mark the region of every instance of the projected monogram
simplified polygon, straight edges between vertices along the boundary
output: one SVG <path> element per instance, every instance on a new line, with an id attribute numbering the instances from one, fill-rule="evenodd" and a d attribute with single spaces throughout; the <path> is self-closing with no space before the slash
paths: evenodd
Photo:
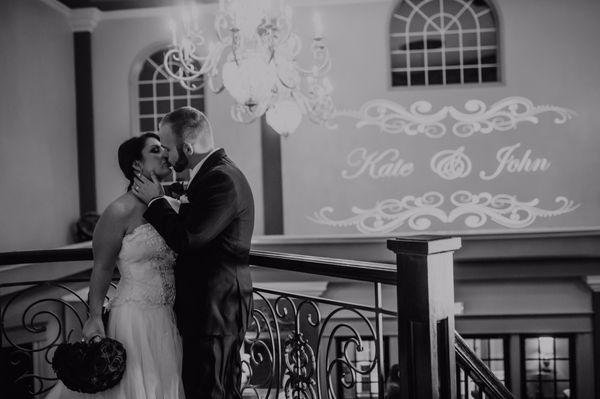
<path id="1" fill-rule="evenodd" d="M 443 121 L 449 117 L 455 120 L 450 131 L 458 137 L 469 137 L 476 133 L 488 134 L 497 131 L 508 131 L 516 128 L 518 124 L 527 122 L 536 124 L 540 121 L 538 115 L 547 113 L 554 114 L 554 123 L 562 124 L 576 115 L 575 111 L 566 108 L 550 105 L 534 105 L 532 101 L 524 97 L 512 96 L 501 100 L 488 107 L 483 101 L 475 99 L 467 101 L 464 107 L 466 112 L 461 111 L 452 106 L 445 106 L 435 112 L 431 103 L 426 101 L 417 101 L 407 108 L 397 103 L 383 99 L 377 99 L 367 102 L 358 111 L 336 111 L 336 117 L 347 117 L 357 119 L 356 127 L 375 126 L 390 134 L 424 135 L 433 138 L 439 138 L 447 134 L 447 128 Z"/>
<path id="2" fill-rule="evenodd" d="M 403 226 L 420 231 L 429 229 L 435 221 L 446 224 L 463 222 L 467 228 L 478 228 L 489 222 L 512 229 L 530 227 L 537 219 L 557 216 L 575 211 L 580 205 L 564 196 L 555 196 L 554 206 L 542 206 L 539 198 L 523 199 L 514 194 L 481 192 L 477 194 L 466 190 L 458 190 L 446 197 L 438 191 L 431 191 L 419 196 L 410 195 L 378 201 L 368 209 L 362 209 L 356 206 L 351 208 L 352 215 L 334 216 L 336 209 L 331 206 L 325 206 L 307 218 L 318 224 L 334 227 L 352 227 L 365 234 L 385 234 L 393 232 Z M 513 130 L 523 123 L 537 124 L 543 114 L 554 116 L 553 124 L 563 124 L 578 114 L 567 108 L 550 105 L 536 105 L 528 98 L 512 96 L 496 102 L 488 107 L 483 101 L 475 99 L 466 101 L 463 112 L 452 106 L 444 106 L 436 112 L 430 102 L 418 101 L 406 108 L 394 102 L 380 99 L 367 102 L 357 111 L 339 111 L 335 116 L 357 118 L 356 127 L 377 126 L 382 132 L 393 134 L 419 135 L 434 139 L 444 137 L 449 129 L 458 138 L 466 138 L 474 135 Z M 398 149 L 370 150 L 360 147 L 351 151 L 346 158 L 346 168 L 341 171 L 342 178 L 350 180 L 365 176 L 374 179 L 410 177 L 415 171 L 415 163 L 402 157 Z M 500 147 L 496 152 L 496 164 L 489 168 L 479 169 L 477 177 L 484 181 L 490 181 L 504 174 L 544 173 L 549 170 L 551 163 L 547 158 L 534 155 L 532 149 L 522 147 L 521 142 Z M 467 178 L 475 169 L 466 145 L 445 149 L 434 154 L 429 161 L 430 170 L 440 178 L 450 181 Z"/>
<path id="3" fill-rule="evenodd" d="M 431 169 L 439 176 L 447 180 L 452 180 L 468 176 L 471 173 L 472 165 L 470 158 L 464 154 L 465 147 L 461 146 L 456 150 L 442 150 L 432 157 L 430 164 Z"/>

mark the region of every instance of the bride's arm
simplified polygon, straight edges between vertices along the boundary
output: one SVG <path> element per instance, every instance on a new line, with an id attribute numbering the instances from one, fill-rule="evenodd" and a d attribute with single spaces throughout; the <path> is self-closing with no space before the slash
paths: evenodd
<path id="1" fill-rule="evenodd" d="M 125 230 L 124 215 L 120 212 L 119 207 L 113 204 L 107 208 L 99 220 L 94 232 L 92 245 L 94 257 L 92 274 L 90 280 L 90 288 L 88 297 L 89 309 L 89 317 L 84 326 L 83 331 L 84 338 L 91 338 L 95 335 L 106 336 L 102 322 L 102 309 L 104 301 L 113 273 L 117 257 L 121 247 L 122 239 Z"/>

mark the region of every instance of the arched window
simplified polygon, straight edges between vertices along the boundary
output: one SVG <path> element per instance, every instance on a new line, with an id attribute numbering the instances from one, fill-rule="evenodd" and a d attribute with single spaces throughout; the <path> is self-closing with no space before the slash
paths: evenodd
<path id="1" fill-rule="evenodd" d="M 390 26 L 391 64 L 392 86 L 418 86 L 492 82 L 499 81 L 498 40 L 497 17 L 493 8 L 486 0 L 401 0 L 394 9 Z"/>
<path id="2" fill-rule="evenodd" d="M 204 112 L 204 90 L 202 86 L 202 77 L 195 81 L 201 88 L 197 90 L 191 91 L 184 88 L 175 80 L 169 77 L 164 70 L 163 62 L 167 47 L 154 52 L 142 62 L 137 75 L 137 96 L 136 100 L 137 108 L 137 125 L 134 130 L 139 128 L 139 132 L 158 130 L 158 124 L 163 116 L 174 109 L 184 106 L 191 106 Z"/>

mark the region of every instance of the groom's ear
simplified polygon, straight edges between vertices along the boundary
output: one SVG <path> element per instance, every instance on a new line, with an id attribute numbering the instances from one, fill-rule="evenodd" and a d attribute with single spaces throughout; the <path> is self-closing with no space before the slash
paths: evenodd
<path id="1" fill-rule="evenodd" d="M 188 156 L 192 155 L 194 153 L 194 149 L 192 145 L 190 144 L 191 143 L 185 142 L 183 144 L 183 149 L 184 153 Z"/>

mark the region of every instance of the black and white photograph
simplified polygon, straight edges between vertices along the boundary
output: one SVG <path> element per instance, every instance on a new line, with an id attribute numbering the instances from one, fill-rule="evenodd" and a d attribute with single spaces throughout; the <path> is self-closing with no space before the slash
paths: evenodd
<path id="1" fill-rule="evenodd" d="M 0 399 L 600 399 L 600 139 L 600 1 L 587 0 L 0 0 L 0 361 Z"/>

